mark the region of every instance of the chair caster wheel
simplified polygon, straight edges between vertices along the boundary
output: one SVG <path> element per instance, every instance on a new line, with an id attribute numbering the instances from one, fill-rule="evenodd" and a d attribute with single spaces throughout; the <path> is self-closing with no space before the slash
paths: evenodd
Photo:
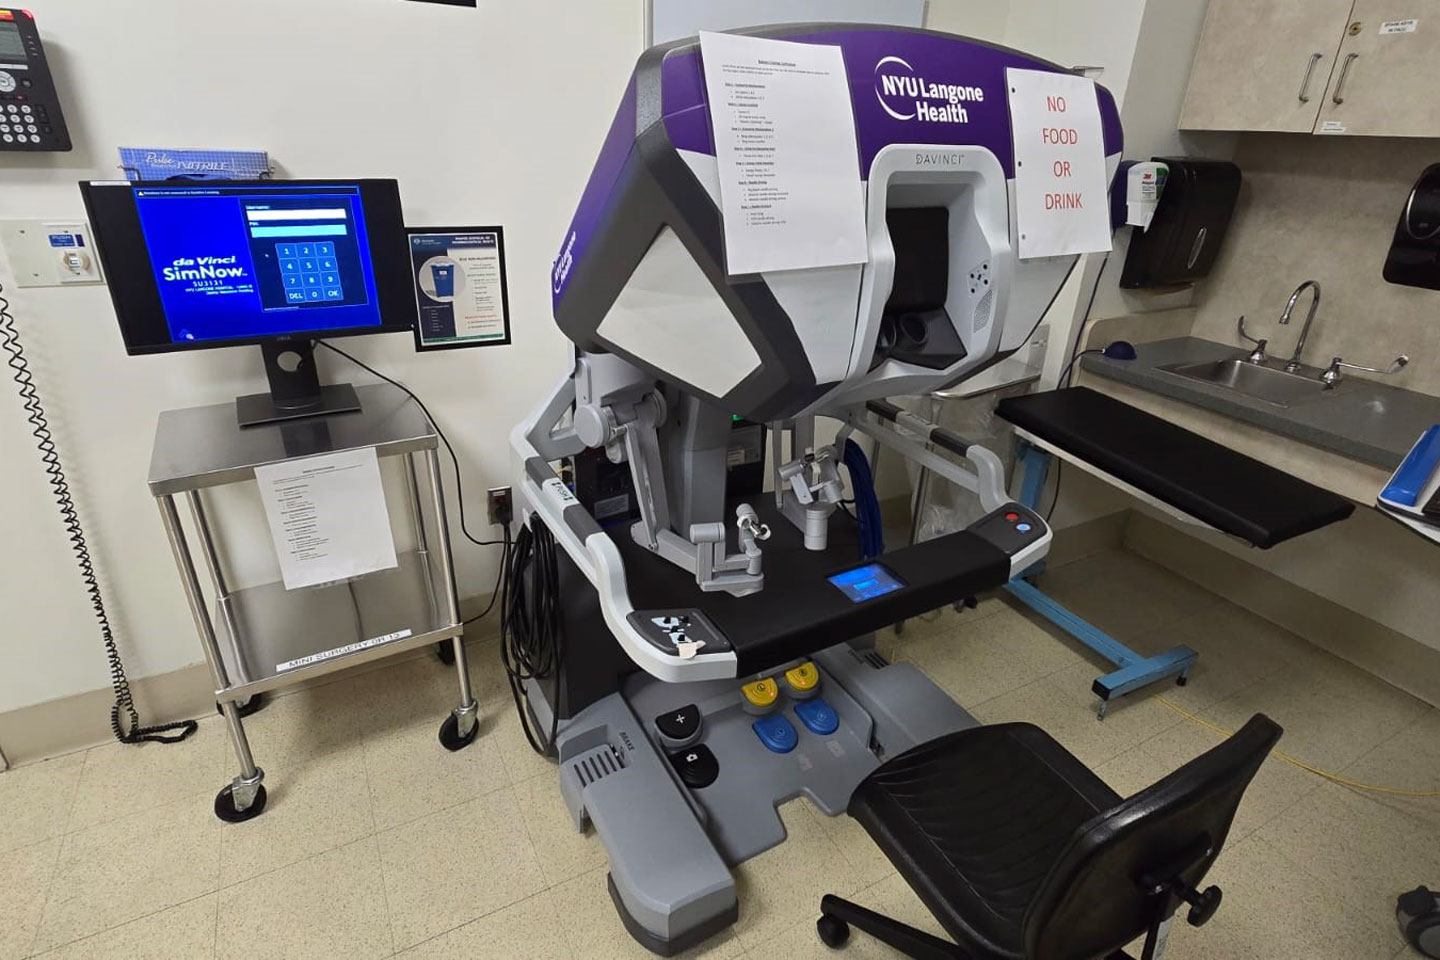
<path id="1" fill-rule="evenodd" d="M 1176 685 L 1182 687 L 1186 686 L 1188 682 L 1188 677 L 1184 675 L 1179 675 L 1176 680 Z"/>
<path id="2" fill-rule="evenodd" d="M 243 810 L 236 810 L 232 785 L 228 785 L 217 794 L 214 804 L 215 816 L 228 823 L 241 823 L 259 816 L 265 809 L 267 798 L 265 787 L 261 785 L 256 788 L 256 794 L 250 806 Z"/>
<path id="3" fill-rule="evenodd" d="M 452 641 L 448 640 L 443 640 L 436 644 L 435 651 L 437 657 L 441 662 L 447 666 L 454 666 L 455 662 L 455 655 Z"/>
<path id="4" fill-rule="evenodd" d="M 474 741 L 479 731 L 479 724 L 478 719 L 466 735 L 460 736 L 458 718 L 453 713 L 442 723 L 439 733 L 439 743 L 451 752 L 459 751 Z"/>
<path id="5" fill-rule="evenodd" d="M 848 923 L 836 917 L 828 915 L 822 915 L 816 922 L 817 933 L 824 944 L 833 949 L 840 949 L 848 940 L 850 929 Z"/>
<path id="6" fill-rule="evenodd" d="M 242 701 L 237 701 L 237 710 L 240 718 L 246 718 L 258 712 L 266 705 L 267 701 L 264 693 L 257 693 Z M 223 715 L 223 710 L 218 703 L 216 709 L 218 714 Z"/>

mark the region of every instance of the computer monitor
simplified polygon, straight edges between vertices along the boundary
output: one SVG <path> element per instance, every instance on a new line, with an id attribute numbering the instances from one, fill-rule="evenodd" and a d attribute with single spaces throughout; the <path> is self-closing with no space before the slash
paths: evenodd
<path id="1" fill-rule="evenodd" d="M 131 355 L 254 344 L 262 348 L 271 393 L 237 398 L 237 414 L 242 426 L 360 409 L 350 384 L 320 385 L 314 358 L 313 339 L 412 330 L 416 311 L 398 187 L 394 180 L 259 181 L 85 182 L 80 185 L 127 351 Z"/>

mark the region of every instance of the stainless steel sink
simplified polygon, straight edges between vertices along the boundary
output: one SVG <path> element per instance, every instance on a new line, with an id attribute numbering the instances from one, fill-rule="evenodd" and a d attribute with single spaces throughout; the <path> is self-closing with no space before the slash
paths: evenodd
<path id="1" fill-rule="evenodd" d="M 1282 407 L 1288 407 L 1322 398 L 1329 392 L 1319 378 L 1320 370 L 1307 367 L 1296 373 L 1239 359 L 1171 364 L 1160 366 L 1160 370 L 1195 381 L 1235 391 L 1260 401 Z"/>

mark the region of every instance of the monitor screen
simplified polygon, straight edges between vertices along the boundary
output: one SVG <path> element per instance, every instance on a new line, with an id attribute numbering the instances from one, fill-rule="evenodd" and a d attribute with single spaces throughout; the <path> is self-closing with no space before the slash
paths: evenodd
<path id="1" fill-rule="evenodd" d="M 411 329 L 414 317 L 398 192 L 394 181 L 309 182 L 261 181 L 242 183 L 173 183 L 85 184 L 86 201 L 128 350 L 135 353 L 260 342 L 281 338 L 368 333 Z"/>
<path id="2" fill-rule="evenodd" d="M 828 577 L 829 582 L 842 591 L 852 602 L 859 603 L 902 589 L 906 585 L 882 564 L 871 563 Z"/>

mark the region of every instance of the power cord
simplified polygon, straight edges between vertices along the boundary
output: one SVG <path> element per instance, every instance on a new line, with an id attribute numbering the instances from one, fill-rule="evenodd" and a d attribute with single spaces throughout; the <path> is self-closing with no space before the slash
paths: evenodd
<path id="1" fill-rule="evenodd" d="M 1107 252 L 1103 259 L 1084 312 L 1079 319 L 1075 338 L 1070 350 L 1069 360 L 1056 382 L 1057 388 L 1069 385 L 1071 373 L 1077 361 L 1083 356 L 1104 351 L 1099 349 L 1076 352 L 1089 319 L 1110 254 Z M 1052 502 L 1045 516 L 1047 523 L 1053 515 L 1061 495 L 1062 461 L 1056 458 L 1055 483 Z"/>
<path id="2" fill-rule="evenodd" d="M 549 755 L 555 743 L 560 709 L 561 668 L 566 657 L 566 644 L 561 614 L 558 555 L 554 538 L 539 516 L 532 514 L 528 524 L 522 527 L 507 555 L 501 602 L 501 657 L 523 732 L 533 751 L 543 756 Z M 551 723 L 547 736 L 532 727 L 533 716 L 524 682 L 528 680 L 541 681 L 551 679 Z"/>
<path id="3" fill-rule="evenodd" d="M 102 592 L 75 504 L 19 335 L 4 289 L 0 284 L 0 345 L 9 355 L 7 362 L 19 392 L 41 459 L 99 628 L 107 659 L 115 701 L 111 711 L 111 727 L 116 740 L 126 744 L 148 742 L 177 743 L 194 734 L 199 727 L 194 720 L 142 727 L 108 615 Z"/>
<path id="4" fill-rule="evenodd" d="M 1433 798 L 1440 797 L 1440 790 L 1422 791 L 1407 790 L 1370 784 L 1353 780 L 1312 765 L 1279 750 L 1271 750 L 1272 755 L 1297 767 L 1334 783 L 1362 791 L 1412 798 Z M 1225 737 L 1231 736 L 1233 732 L 1203 719 L 1185 710 L 1162 696 L 1155 697 L 1163 705 L 1182 717 L 1206 729 Z"/>
<path id="5" fill-rule="evenodd" d="M 1069 353 L 1069 361 L 1057 382 L 1057 386 L 1068 385 L 1070 373 L 1079 357 L 1094 351 L 1087 351 L 1077 354 L 1080 341 L 1083 335 L 1096 299 L 1104 271 L 1107 267 L 1110 254 L 1106 252 L 1095 281 L 1084 312 L 1079 319 L 1074 340 Z"/>
<path id="6" fill-rule="evenodd" d="M 453 447 L 437 421 L 423 401 L 412 391 L 402 383 L 384 374 L 347 352 L 323 340 L 316 340 L 315 343 L 343 357 L 378 378 L 398 388 L 415 401 L 431 422 L 445 447 L 450 458 L 456 475 L 456 494 L 462 533 L 469 541 L 478 546 L 504 546 L 507 540 L 481 540 L 470 533 L 467 522 L 461 470 L 457 456 Z"/>
<path id="7" fill-rule="evenodd" d="M 462 533 L 471 543 L 480 546 L 502 546 L 502 553 L 490 599 L 483 611 L 462 621 L 462 626 L 476 622 L 490 614 L 495 607 L 499 597 L 511 548 L 509 529 L 510 517 L 502 517 L 503 540 L 480 540 L 469 532 L 466 519 L 463 478 L 457 456 L 452 445 L 424 402 L 404 384 L 384 374 L 345 351 L 323 340 L 315 340 L 317 344 L 341 356 L 378 378 L 401 390 L 418 405 L 430 421 L 444 445 L 454 468 L 456 480 L 455 488 Z"/>
<path id="8" fill-rule="evenodd" d="M 1055 484 L 1052 501 L 1045 515 L 1045 520 L 1048 525 L 1055 511 L 1060 497 L 1061 483 L 1063 477 L 1062 470 L 1064 461 L 1058 458 L 1054 458 L 1055 468 Z"/>

